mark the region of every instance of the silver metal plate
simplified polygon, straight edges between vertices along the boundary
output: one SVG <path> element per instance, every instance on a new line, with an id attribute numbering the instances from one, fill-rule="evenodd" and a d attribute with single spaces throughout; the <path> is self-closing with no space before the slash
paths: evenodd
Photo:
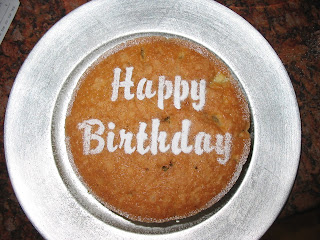
<path id="1" fill-rule="evenodd" d="M 48 239 L 258 239 L 268 229 L 279 213 L 287 198 L 293 184 L 299 162 L 301 134 L 299 113 L 295 96 L 290 80 L 279 58 L 263 37 L 250 25 L 235 13 L 219 4 L 208 0 L 161 0 L 155 1 L 133 0 L 99 0 L 87 3 L 60 20 L 39 42 L 27 58 L 16 79 L 8 104 L 5 123 L 5 147 L 8 169 L 13 186 L 21 205 L 31 221 L 43 236 Z M 163 224 L 143 224 L 130 221 L 117 215 L 105 208 L 93 197 L 89 194 L 74 173 L 64 149 L 64 114 L 76 83 L 83 72 L 100 54 L 122 41 L 139 35 L 173 35 L 189 39 L 203 45 L 213 52 L 227 64 L 240 82 L 249 101 L 254 131 L 251 158 L 236 187 L 216 206 L 192 218 Z"/>

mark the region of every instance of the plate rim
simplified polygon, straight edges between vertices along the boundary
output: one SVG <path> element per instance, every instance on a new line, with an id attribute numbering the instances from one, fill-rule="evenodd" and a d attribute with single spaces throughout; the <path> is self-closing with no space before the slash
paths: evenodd
<path id="1" fill-rule="evenodd" d="M 86 3 L 63 18 L 45 34 L 29 55 L 18 74 L 11 92 L 7 108 L 4 127 L 4 142 L 5 152 L 8 170 L 12 185 L 20 204 L 28 217 L 40 233 L 48 239 L 53 238 L 57 236 L 53 229 L 48 228 L 45 224 L 38 222 L 41 218 L 33 213 L 34 207 L 30 207 L 30 204 L 26 202 L 25 197 L 26 194 L 32 195 L 32 189 L 22 189 L 21 181 L 25 180 L 23 175 L 17 173 L 17 154 L 12 153 L 15 148 L 10 144 L 13 142 L 17 143 L 18 141 L 13 135 L 13 133 L 23 135 L 22 130 L 32 131 L 26 126 L 15 131 L 14 126 L 18 123 L 26 119 L 16 119 L 16 107 L 19 107 L 22 116 L 26 116 L 26 111 L 19 104 L 19 93 L 28 98 L 28 94 L 22 89 L 27 81 L 24 77 L 25 73 L 28 77 L 30 74 L 30 66 L 37 62 L 37 58 L 41 57 L 41 51 L 47 49 L 43 49 L 47 42 L 52 42 L 57 31 L 64 31 L 70 27 L 69 24 L 75 21 L 93 9 L 97 9 L 100 6 L 111 8 L 117 5 L 116 1 L 112 0 L 107 1 L 99 0 Z M 259 219 L 259 223 L 263 220 L 264 225 L 262 229 L 252 228 L 250 232 L 243 230 L 238 224 L 237 234 L 245 234 L 247 239 L 259 237 L 268 229 L 279 213 L 292 188 L 297 170 L 299 161 L 301 144 L 301 127 L 299 111 L 294 91 L 289 78 L 285 69 L 279 58 L 272 48 L 262 36 L 248 23 L 238 15 L 233 12 L 229 9 L 215 2 L 207 0 L 193 2 L 192 4 L 200 8 L 206 5 L 215 12 L 219 10 L 223 10 L 222 14 L 232 17 L 231 22 L 240 20 L 239 25 L 244 29 L 254 34 L 254 38 L 253 47 L 256 52 L 261 51 L 260 46 L 255 46 L 256 42 L 260 42 L 271 55 L 272 59 L 277 71 L 281 74 L 282 87 L 289 91 L 289 100 L 286 101 L 293 103 L 290 106 L 293 123 L 285 122 L 286 127 L 295 127 L 295 134 L 293 139 L 287 140 L 296 147 L 296 151 L 291 155 L 294 160 L 290 176 L 286 175 L 287 179 L 284 189 L 281 189 L 282 194 L 281 200 L 277 200 L 277 203 L 269 216 L 263 219 Z M 214 234 L 222 234 L 221 232 L 209 231 L 209 227 L 213 224 L 211 220 L 198 225 L 184 231 L 200 233 L 198 232 L 205 232 L 197 236 L 197 239 L 204 239 L 208 236 Z M 123 231 L 113 228 L 109 228 L 100 232 L 110 232 L 121 239 L 130 239 L 133 237 L 132 233 L 123 234 Z M 163 8 L 168 10 L 170 2 L 171 7 L 178 3 L 181 6 L 187 9 L 192 2 L 191 0 L 183 1 L 173 1 L 161 1 L 164 3 Z M 254 122 L 257 131 L 255 136 L 271 137 L 266 135 L 265 130 L 261 123 Z M 249 165 L 248 173 L 245 177 L 248 184 L 254 184 L 253 179 L 248 179 L 252 171 L 257 171 L 259 165 Z M 235 63 L 227 59 L 227 64 L 232 66 L 231 69 L 236 71 L 237 76 L 240 76 L 240 81 L 243 79 L 241 71 L 236 67 L 239 62 Z M 267 113 L 261 113 L 262 109 L 258 108 L 252 112 L 254 121 L 256 121 Z M 169 239 L 174 236 L 174 238 L 183 236 L 182 232 L 163 235 Z M 255 149 L 261 149 L 260 145 L 253 148 L 253 159 L 259 157 L 259 153 Z M 146 7 L 143 3 L 144 1 L 137 0 L 130 2 Z M 99 225 L 99 229 L 103 228 L 103 224 L 99 224 L 95 218 L 91 224 Z M 142 235 L 146 239 L 158 237 L 160 235 Z M 20 162 L 22 153 L 28 153 L 28 149 L 22 147 L 20 155 Z M 234 219 L 229 214 L 228 219 L 224 219 L 225 223 L 228 221 L 233 223 Z M 170 31 L 174 31 L 162 22 L 162 30 L 167 28 Z M 260 100 L 249 94 L 249 103 L 252 98 L 256 101 Z M 267 169 L 270 172 L 264 173 L 268 177 L 275 173 Z M 49 120 L 47 118 L 44 125 L 52 122 L 51 115 Z M 219 211 L 217 214 L 219 219 L 225 211 Z M 207 48 L 208 43 L 198 42 Z M 228 239 L 228 237 L 219 235 L 221 239 Z M 196 39 L 201 41 L 200 35 L 196 35 Z M 290 129 L 285 129 L 285 133 L 290 132 Z M 45 89 L 48 89 L 48 86 L 41 86 Z M 150 1 L 151 5 L 157 1 Z M 64 186 L 58 186 L 63 190 Z M 249 87 L 245 85 L 246 91 Z M 29 115 L 27 119 L 32 120 Z M 90 18 L 86 21 L 93 21 Z M 125 35 L 131 34 L 128 31 Z M 33 99 L 26 99 L 32 102 Z M 59 85 L 54 85 L 56 89 Z M 36 121 L 34 125 L 39 124 Z M 235 224 L 229 224 L 230 227 Z M 241 193 L 235 192 L 236 195 Z M 223 25 L 223 22 L 218 23 Z M 281 176 L 281 173 L 276 173 Z M 26 139 L 29 141 L 32 139 Z M 42 127 L 44 128 L 48 125 Z"/>

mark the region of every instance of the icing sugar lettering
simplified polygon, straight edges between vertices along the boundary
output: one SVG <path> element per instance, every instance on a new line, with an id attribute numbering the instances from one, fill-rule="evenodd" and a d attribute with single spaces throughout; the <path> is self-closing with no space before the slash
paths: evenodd
<path id="1" fill-rule="evenodd" d="M 115 142 L 115 133 L 112 131 L 115 129 L 115 125 L 112 121 L 108 123 L 108 132 L 105 131 L 106 127 L 99 119 L 90 119 L 78 124 L 78 128 L 83 131 L 83 155 L 91 155 L 98 154 L 105 150 L 112 152 L 123 149 L 126 154 L 130 154 L 136 152 L 142 155 L 149 153 L 156 155 L 160 153 L 165 153 L 169 151 L 176 155 L 183 153 L 189 154 L 193 151 L 195 154 L 200 155 L 214 151 L 221 156 L 216 160 L 221 164 L 226 164 L 230 157 L 231 151 L 232 137 L 230 133 L 225 133 L 224 135 L 218 134 L 214 135 L 215 139 L 209 134 L 205 132 L 200 132 L 195 135 L 194 139 L 190 139 L 189 135 L 191 127 L 191 121 L 187 119 L 182 120 L 180 131 L 174 133 L 172 139 L 168 139 L 168 134 L 164 131 L 160 131 L 160 120 L 156 118 L 152 119 L 150 135 L 146 131 L 147 127 L 147 123 L 143 122 L 139 122 L 138 132 L 135 134 L 122 128 L 118 134 L 120 141 Z M 136 144 L 133 146 L 133 139 L 136 139 Z M 93 131 L 93 128 L 98 130 Z"/>
<path id="2" fill-rule="evenodd" d="M 132 92 L 132 87 L 134 87 L 134 83 L 132 80 L 132 78 L 134 67 L 127 67 L 125 77 L 123 81 L 120 81 L 120 78 L 122 70 L 119 68 L 114 68 L 114 78 L 112 84 L 112 93 L 111 100 L 116 101 L 119 96 L 119 89 L 122 88 L 124 89 L 124 98 L 127 100 L 132 100 L 135 96 L 140 100 L 147 98 L 149 99 L 155 97 L 157 94 L 157 105 L 160 109 L 164 110 L 164 101 L 173 96 L 173 103 L 176 109 L 181 109 L 181 103 L 188 98 L 189 94 L 193 101 L 192 105 L 195 110 L 198 111 L 202 110 L 205 104 L 206 94 L 206 82 L 203 78 L 200 81 L 192 80 L 190 85 L 188 81 L 182 79 L 181 76 L 175 76 L 175 81 L 168 80 L 163 76 L 159 76 L 158 89 L 156 90 L 153 89 L 153 81 L 142 78 L 138 83 L 136 89 L 136 94 Z"/>

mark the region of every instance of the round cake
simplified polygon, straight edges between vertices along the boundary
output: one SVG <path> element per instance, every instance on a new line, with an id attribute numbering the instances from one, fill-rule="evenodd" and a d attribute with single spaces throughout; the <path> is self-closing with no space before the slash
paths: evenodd
<path id="1" fill-rule="evenodd" d="M 125 42 L 108 51 L 90 66 L 80 79 L 70 104 L 65 123 L 66 142 L 70 158 L 79 177 L 93 195 L 108 208 L 118 214 L 131 220 L 145 222 L 163 222 L 188 217 L 208 208 L 221 199 L 235 183 L 249 154 L 250 144 L 250 117 L 248 103 L 237 82 L 226 65 L 207 49 L 189 40 L 156 36 L 136 38 Z"/>

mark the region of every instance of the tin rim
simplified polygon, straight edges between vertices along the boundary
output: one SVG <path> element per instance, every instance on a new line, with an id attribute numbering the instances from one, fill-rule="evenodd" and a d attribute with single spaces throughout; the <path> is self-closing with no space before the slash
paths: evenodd
<path id="1" fill-rule="evenodd" d="M 263 37 L 248 23 L 232 11 L 215 2 L 206 0 L 200 1 L 144 1 L 140 0 L 130 1 L 101 0 L 88 3 L 73 12 L 58 22 L 39 42 L 27 58 L 17 77 L 11 93 L 5 120 L 5 150 L 10 178 L 20 203 L 27 215 L 42 235 L 49 239 L 135 239 L 138 235 L 140 239 L 207 239 L 214 236 L 218 239 L 255 239 L 260 237 L 274 221 L 285 202 L 293 184 L 299 161 L 301 135 L 299 114 L 296 100 L 290 80 L 279 58 Z M 102 218 L 97 217 L 85 208 L 62 178 L 55 160 L 54 142 L 55 130 L 61 128 L 51 128 L 58 121 L 55 114 L 55 109 L 60 106 L 59 95 L 66 90 L 63 87 L 66 81 L 84 59 L 97 53 L 102 46 L 122 37 L 152 33 L 161 33 L 182 36 L 206 47 L 222 59 L 236 75 L 246 94 L 249 101 L 254 129 L 254 144 L 250 163 L 241 182 L 230 198 L 219 209 L 197 222 L 188 221 L 167 226 L 146 226 L 135 223 L 109 212 Z M 114 219 L 121 227 L 112 223 Z"/>
<path id="2" fill-rule="evenodd" d="M 163 33 L 153 33 L 140 33 L 115 39 L 101 46 L 90 54 L 84 59 L 77 66 L 68 77 L 64 84 L 56 101 L 52 124 L 52 143 L 56 164 L 62 179 L 75 199 L 88 211 L 97 218 L 106 223 L 123 230 L 146 234 L 158 234 L 178 231 L 200 223 L 210 217 L 222 208 L 230 199 L 237 190 L 241 183 L 249 164 L 251 158 L 251 154 L 249 154 L 247 161 L 241 161 L 237 166 L 238 171 L 235 172 L 231 180 L 226 187 L 213 199 L 214 203 L 211 207 L 205 209 L 196 214 L 176 220 L 171 220 L 154 223 L 147 223 L 129 220 L 136 224 L 127 224 L 128 222 L 121 218 L 116 218 L 117 214 L 108 209 L 103 202 L 91 192 L 90 188 L 86 184 L 79 175 L 76 167 L 74 164 L 72 153 L 68 151 L 68 143 L 66 143 L 65 124 L 65 120 L 72 104 L 74 95 L 77 90 L 80 80 L 87 70 L 95 64 L 97 60 L 107 52 L 128 41 L 142 37 L 157 36 L 168 38 L 182 39 L 189 42 L 191 41 L 180 36 Z M 252 118 L 251 120 L 251 126 L 249 130 L 252 138 L 254 134 Z M 232 191 L 230 191 L 228 186 L 232 186 Z"/>

